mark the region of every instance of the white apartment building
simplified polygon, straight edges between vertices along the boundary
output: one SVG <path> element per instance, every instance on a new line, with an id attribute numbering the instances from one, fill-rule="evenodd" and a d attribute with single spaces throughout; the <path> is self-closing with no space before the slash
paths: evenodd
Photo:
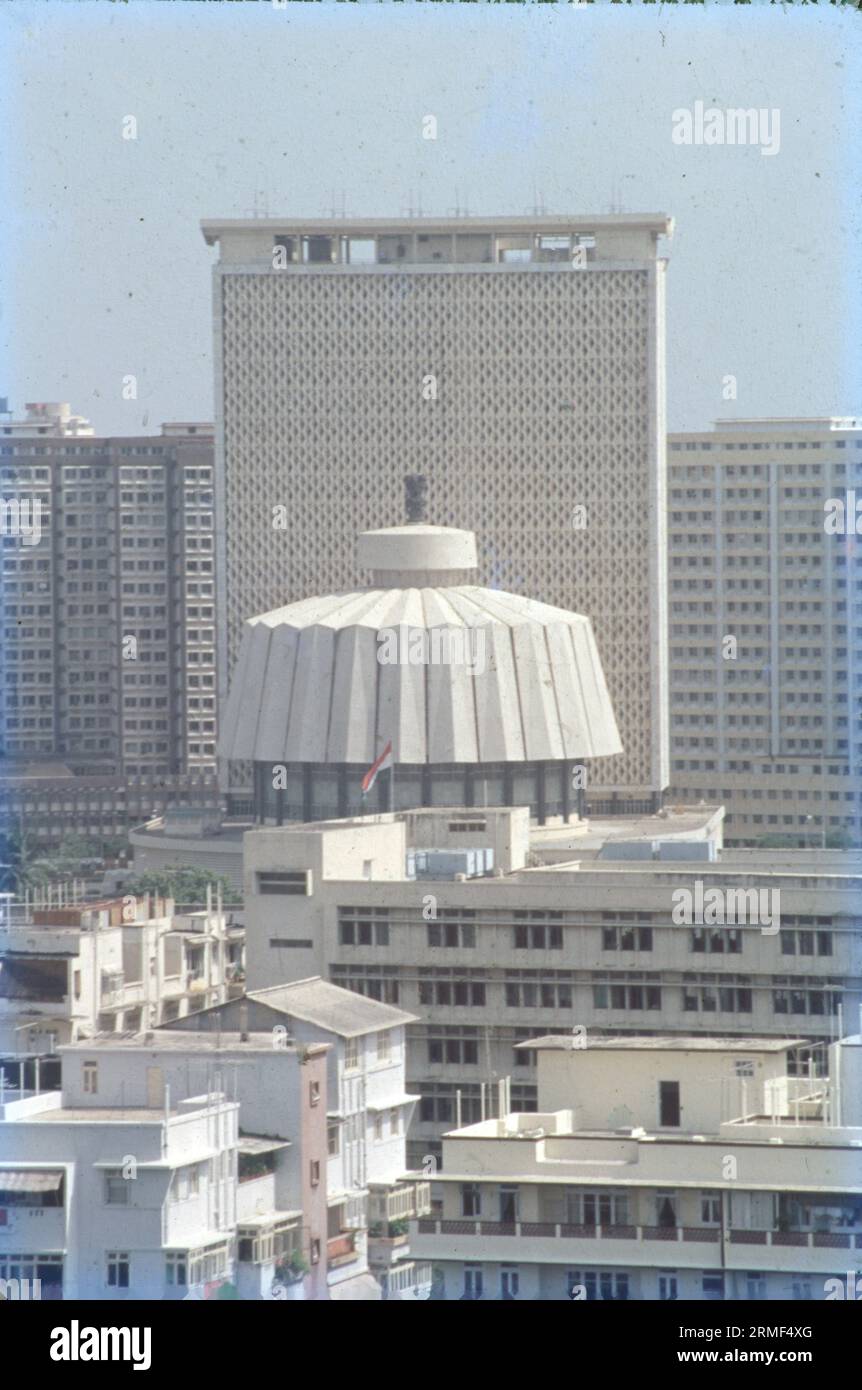
<path id="1" fill-rule="evenodd" d="M 121 898 L 48 907 L 9 903 L 0 922 L 0 1075 L 5 1086 L 45 1091 L 59 1083 L 59 1047 L 103 1032 L 142 1031 L 177 1020 L 187 1013 L 223 1001 L 242 989 L 243 934 L 217 902 L 199 911 L 176 913 L 173 900 L 131 895 Z"/>
<path id="2" fill-rule="evenodd" d="M 825 1048 L 862 1004 L 862 921 L 859 910 L 862 862 L 849 852 L 722 850 L 720 809 L 686 807 L 636 819 L 620 817 L 531 831 L 527 808 L 459 808 L 389 814 L 248 832 L 244 840 L 247 977 L 250 990 L 315 973 L 417 1016 L 408 1026 L 408 1088 L 420 1097 L 410 1132 L 408 1158 L 413 1168 L 440 1154 L 440 1135 L 461 1116 L 467 1122 L 496 1114 L 498 1081 L 510 1076 L 513 1108 L 529 1112 L 539 1105 L 533 1058 L 517 1044 L 536 1035 L 583 1026 L 591 1032 L 805 1039 L 819 1074 L 825 1067 Z M 740 912 L 738 921 L 714 923 L 693 904 L 713 891 L 743 893 L 747 905 L 779 906 L 772 923 Z M 690 895 L 692 921 L 674 920 L 679 892 Z"/>
<path id="3" fill-rule="evenodd" d="M 859 569 L 854 490 L 862 497 L 862 426 L 853 418 L 724 420 L 709 431 L 669 435 L 668 503 L 672 793 L 680 799 L 718 801 L 726 805 L 728 843 L 840 844 L 861 842 L 860 777 L 862 773 L 862 670 L 858 669 L 862 624 L 862 573 Z M 828 503 L 841 503 L 834 529 Z"/>
<path id="4" fill-rule="evenodd" d="M 142 1073 L 124 1056 L 121 1068 L 112 1068 L 94 1051 L 65 1051 L 63 1090 L 24 1095 L 0 1101 L 0 1279 L 41 1280 L 41 1298 L 109 1300 L 181 1298 L 234 1275 L 237 1218 L 238 1103 L 215 1091 L 172 1101 L 158 1084 L 157 1067 Z"/>
<path id="5" fill-rule="evenodd" d="M 213 269 L 220 700 L 225 699 L 245 619 L 316 594 L 351 592 L 359 578 L 353 547 L 356 532 L 400 523 L 404 474 L 427 476 L 430 521 L 443 526 L 476 528 L 483 541 L 478 582 L 591 616 L 624 750 L 597 764 L 593 780 L 598 796 L 615 791 L 642 808 L 653 807 L 668 783 L 665 438 L 665 246 L 674 224 L 664 213 L 594 216 L 298 220 L 285 217 L 203 221 L 203 238 L 219 252 Z"/>
<path id="6" fill-rule="evenodd" d="M 0 1095 L 0 1278 L 40 1278 L 52 1297 L 169 1299 L 234 1296 L 244 1299 L 394 1300 L 428 1296 L 431 1270 L 411 1259 L 407 1222 L 430 1211 L 429 1183 L 405 1172 L 405 1133 L 414 1098 L 405 1093 L 404 1026 L 410 1015 L 316 979 L 268 991 L 188 1017 L 180 1027 L 123 1035 L 103 1034 L 63 1049 L 62 1091 Z"/>
<path id="7" fill-rule="evenodd" d="M 829 1077 L 790 1074 L 787 1064 L 797 1044 L 772 1038 L 599 1037 L 540 1037 L 522 1045 L 538 1054 L 539 1110 L 532 1114 L 510 1112 L 449 1132 L 443 1138 L 442 1214 L 419 1222 L 414 1246 L 435 1267 L 437 1289 L 448 1299 L 756 1300 L 823 1299 L 858 1266 L 862 1249 L 862 1037 L 846 1038 L 830 1048 Z"/>
<path id="8" fill-rule="evenodd" d="M 250 991 L 247 996 L 186 1018 L 180 1026 L 187 1035 L 194 1030 L 202 1040 L 245 1029 L 268 1034 L 271 1048 L 326 1046 L 326 1174 L 328 1287 L 331 1298 L 400 1300 L 427 1297 L 430 1290 L 430 1268 L 412 1259 L 406 1223 L 430 1210 L 430 1186 L 423 1174 L 407 1172 L 406 1135 L 418 1096 L 408 1093 L 406 1082 L 406 1029 L 415 1016 L 377 1000 L 363 997 L 316 977 Z M 283 1101 L 266 1086 L 266 1072 L 256 1067 L 239 1076 L 243 1126 L 247 1122 L 260 1132 L 277 1123 Z"/>

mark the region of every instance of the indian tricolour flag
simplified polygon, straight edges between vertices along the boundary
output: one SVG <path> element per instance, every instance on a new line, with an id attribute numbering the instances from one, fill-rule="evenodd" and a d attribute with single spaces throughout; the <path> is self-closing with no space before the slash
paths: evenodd
<path id="1" fill-rule="evenodd" d="M 393 762 L 392 753 L 392 744 L 390 740 L 362 779 L 361 788 L 362 795 L 367 794 L 373 786 L 379 772 L 387 768 L 391 768 Z"/>

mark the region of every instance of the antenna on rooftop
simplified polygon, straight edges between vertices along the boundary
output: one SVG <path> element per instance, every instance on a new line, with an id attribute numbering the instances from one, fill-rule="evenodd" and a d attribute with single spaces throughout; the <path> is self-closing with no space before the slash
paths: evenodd
<path id="1" fill-rule="evenodd" d="M 331 201 L 330 206 L 326 211 L 326 215 L 333 219 L 338 218 L 345 219 L 348 215 L 346 212 L 346 195 L 345 190 L 342 190 L 340 196 L 340 206 L 336 206 L 336 195 L 334 189 L 331 193 Z"/>
<path id="2" fill-rule="evenodd" d="M 424 216 L 421 198 L 421 190 L 419 194 L 417 203 L 414 207 L 413 198 L 413 190 L 411 189 L 409 193 L 409 202 L 407 208 L 401 210 L 410 218 L 420 218 Z"/>
<path id="3" fill-rule="evenodd" d="M 460 204 L 460 193 L 456 186 L 455 193 L 455 204 L 454 208 L 447 209 L 447 216 L 453 216 L 456 218 L 462 217 L 467 218 L 471 215 L 470 213 L 469 206 L 465 205 L 463 208 Z"/>
<path id="4" fill-rule="evenodd" d="M 611 199 L 609 207 L 609 213 L 613 215 L 622 215 L 625 211 L 625 207 L 624 200 L 622 195 L 621 182 L 613 181 L 611 188 Z M 623 175 L 622 181 L 633 178 L 633 175 Z"/>
<path id="5" fill-rule="evenodd" d="M 547 215 L 547 209 L 544 198 L 544 194 L 537 191 L 535 184 L 533 185 L 533 205 L 528 214 L 535 217 Z"/>
<path id="6" fill-rule="evenodd" d="M 269 214 L 268 205 L 268 195 L 263 192 L 256 189 L 253 196 L 253 204 L 252 209 L 246 209 L 246 216 L 256 219 L 259 218 L 268 218 Z"/>

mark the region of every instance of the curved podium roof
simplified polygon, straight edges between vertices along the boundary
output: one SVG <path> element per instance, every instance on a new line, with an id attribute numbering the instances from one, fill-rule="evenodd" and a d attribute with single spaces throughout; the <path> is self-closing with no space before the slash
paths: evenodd
<path id="1" fill-rule="evenodd" d="M 621 752 L 621 744 L 589 618 L 508 593 L 459 582 L 475 568 L 475 541 L 471 532 L 416 525 L 363 534 L 358 551 L 377 588 L 304 600 L 247 621 L 221 729 L 219 756 L 232 760 L 370 765 L 390 738 L 398 764 L 491 763 L 594 758 Z"/>

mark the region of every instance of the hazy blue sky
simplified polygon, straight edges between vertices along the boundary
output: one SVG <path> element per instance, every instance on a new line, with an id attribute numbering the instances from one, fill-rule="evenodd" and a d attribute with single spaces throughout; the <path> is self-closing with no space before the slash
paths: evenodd
<path id="1" fill-rule="evenodd" d="M 318 216 L 344 193 L 348 213 L 397 216 L 419 197 L 426 213 L 447 213 L 459 202 L 478 214 L 523 214 L 541 197 L 549 211 L 606 212 L 613 201 L 629 211 L 668 212 L 676 218 L 668 285 L 668 403 L 671 428 L 704 428 L 723 415 L 861 413 L 860 342 L 862 14 L 829 6 L 622 5 L 294 4 L 284 11 L 266 3 L 0 2 L 0 116 L 3 126 L 0 387 L 19 415 L 26 400 L 65 399 L 106 434 L 157 430 L 162 419 L 208 419 L 212 412 L 210 251 L 199 234 L 200 217 L 249 215 L 256 200 L 273 215 Z M 720 107 L 779 108 L 781 152 L 766 158 L 757 147 L 677 146 L 671 141 L 672 111 L 699 101 Z M 738 376 L 738 401 L 722 401 L 722 377 Z M 122 377 L 138 376 L 139 400 L 122 400 Z M 437 115 L 438 140 L 421 139 L 425 114 Z M 121 138 L 126 115 L 137 117 L 138 140 Z"/>

